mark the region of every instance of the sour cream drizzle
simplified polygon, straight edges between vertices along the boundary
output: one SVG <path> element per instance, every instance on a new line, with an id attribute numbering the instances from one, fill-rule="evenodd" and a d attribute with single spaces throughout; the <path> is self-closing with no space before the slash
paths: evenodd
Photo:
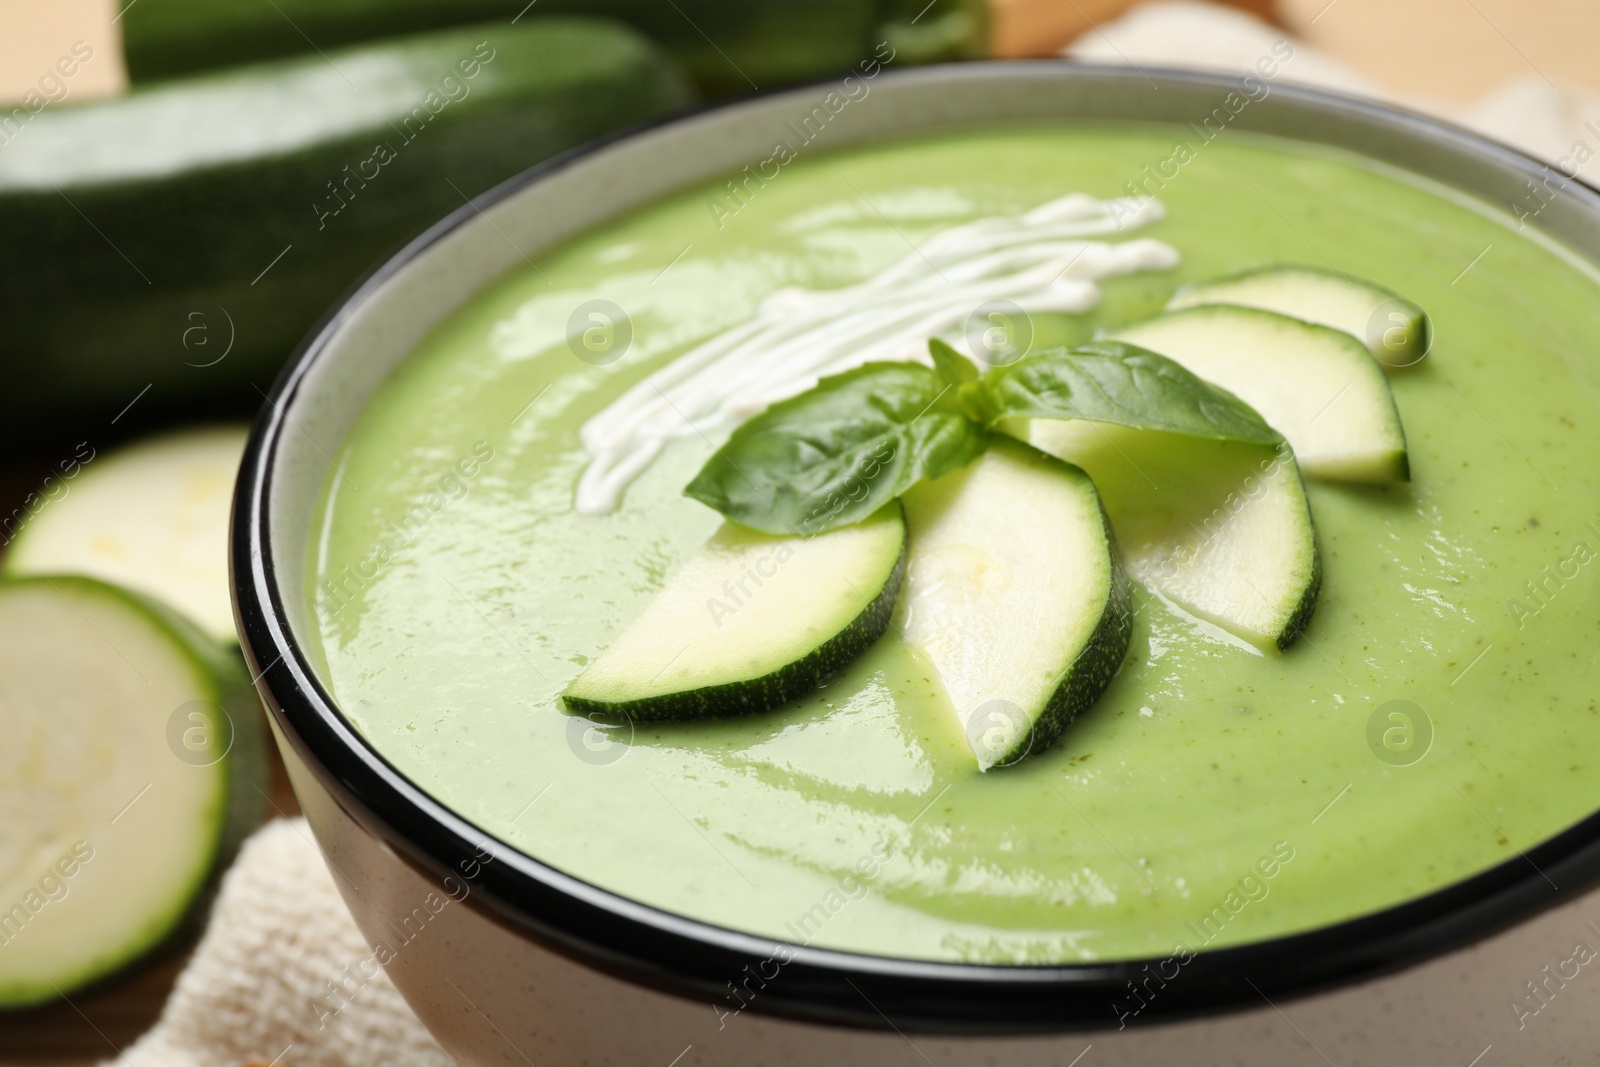
<path id="1" fill-rule="evenodd" d="M 1006 300 L 1025 311 L 1081 313 L 1092 308 L 1101 296 L 1095 280 L 1142 271 L 1171 269 L 1179 262 L 1179 252 L 1159 240 L 1139 239 L 1118 243 L 1090 240 L 1157 221 L 1165 211 L 1155 199 L 1099 200 L 1081 193 L 1048 202 L 1018 217 L 985 218 L 943 230 L 887 269 L 859 284 L 831 290 L 779 289 L 763 299 L 754 318 L 692 349 L 629 390 L 582 426 L 580 439 L 591 458 L 578 486 L 576 508 L 585 515 L 613 511 L 625 489 L 672 440 L 696 435 L 716 440 L 771 404 L 809 389 L 820 379 L 874 360 L 911 359 L 927 362 L 926 340 L 943 334 L 956 348 L 974 356 L 965 338 L 952 336 L 981 303 Z"/>

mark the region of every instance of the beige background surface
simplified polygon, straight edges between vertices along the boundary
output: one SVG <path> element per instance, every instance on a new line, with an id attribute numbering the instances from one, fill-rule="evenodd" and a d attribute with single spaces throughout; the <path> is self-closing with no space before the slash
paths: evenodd
<path id="1" fill-rule="evenodd" d="M 1576 83 L 1600 91 L 1600 3 L 1595 0 L 1331 0 L 1278 0 L 1279 19 L 1296 35 L 1342 59 L 1377 82 L 1397 92 L 1462 100 L 1482 95 L 1509 80 L 1532 73 L 1550 81 Z"/>
<path id="2" fill-rule="evenodd" d="M 1393 91 L 1459 100 L 1477 97 L 1511 79 L 1532 73 L 1555 82 L 1570 81 L 1600 91 L 1600 3 L 1595 0 L 1275 0 L 1229 0 L 1229 4 L 1272 19 Z M 0 0 L 0 102 L 18 102 L 78 39 L 93 45 L 97 55 L 72 82 L 72 100 L 117 94 L 127 86 L 116 18 L 136 0 Z M 1134 5 L 1133 0 L 992 0 L 994 52 L 1004 56 L 1047 55 Z"/>
<path id="3" fill-rule="evenodd" d="M 126 89 L 127 77 L 121 54 L 121 40 L 115 20 L 119 11 L 116 0 L 0 0 L 0 103 L 20 103 L 30 90 L 39 90 L 39 82 L 80 39 L 94 49 L 94 58 L 82 64 L 77 73 L 65 81 L 69 91 L 65 100 L 79 101 L 114 95 Z"/>

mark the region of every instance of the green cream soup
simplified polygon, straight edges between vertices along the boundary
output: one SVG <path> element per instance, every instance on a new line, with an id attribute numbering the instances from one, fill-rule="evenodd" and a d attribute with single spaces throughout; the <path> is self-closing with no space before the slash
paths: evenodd
<path id="1" fill-rule="evenodd" d="M 736 202 L 721 183 L 671 197 L 577 238 L 500 279 L 438 328 L 374 396 L 336 457 L 311 555 L 324 670 L 342 709 L 377 751 L 424 789 L 497 838 L 582 879 L 663 909 L 775 938 L 879 954 L 962 961 L 1074 961 L 1164 955 L 1302 931 L 1392 905 L 1505 861 L 1600 807 L 1595 651 L 1600 621 L 1600 359 L 1600 292 L 1593 271 L 1496 211 L 1354 159 L 1232 133 L 1206 146 L 1159 192 L 1166 218 L 1110 240 L 1155 237 L 1182 253 L 1179 267 L 1108 279 L 1092 312 L 1034 314 L 1035 346 L 1067 342 L 1159 310 L 1178 285 L 1279 260 L 1335 268 L 1394 288 L 1431 312 L 1437 340 L 1425 361 L 1389 375 L 1409 443 L 1412 483 L 1385 487 L 1309 484 L 1325 579 L 1311 627 L 1285 654 L 1261 654 L 1136 589 L 1132 647 L 1114 683 L 1050 750 L 981 774 L 936 672 L 894 629 L 818 692 L 769 713 L 719 721 L 600 726 L 565 715 L 559 695 L 722 521 L 680 492 L 713 448 L 697 435 L 671 443 L 605 515 L 578 514 L 574 489 L 588 461 L 578 428 L 627 389 L 695 344 L 748 320 L 763 297 L 786 285 L 828 290 L 869 278 L 942 229 L 983 216 L 1016 215 L 1073 191 L 1110 198 L 1172 151 L 1173 132 L 1053 125 L 984 130 L 800 158 Z M 573 310 L 594 299 L 627 309 L 633 336 L 616 362 L 577 359 L 566 335 Z"/>

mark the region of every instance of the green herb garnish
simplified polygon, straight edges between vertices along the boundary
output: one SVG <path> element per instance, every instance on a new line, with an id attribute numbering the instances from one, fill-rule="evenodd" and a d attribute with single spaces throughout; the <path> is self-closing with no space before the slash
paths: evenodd
<path id="1" fill-rule="evenodd" d="M 1039 353 L 980 375 L 975 365 L 942 341 L 929 341 L 934 368 L 918 363 L 872 363 L 822 380 L 809 391 L 776 404 L 741 425 L 687 486 L 684 493 L 743 525 L 769 533 L 813 535 L 862 520 L 916 484 L 963 467 L 985 451 L 991 430 L 1008 417 L 1079 419 L 1206 438 L 1275 445 L 1283 439 L 1247 404 L 1159 354 L 1125 343 L 1102 341 Z"/>

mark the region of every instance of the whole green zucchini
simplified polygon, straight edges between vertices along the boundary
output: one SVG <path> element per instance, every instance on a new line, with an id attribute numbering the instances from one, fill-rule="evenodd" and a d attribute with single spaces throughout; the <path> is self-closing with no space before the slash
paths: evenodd
<path id="1" fill-rule="evenodd" d="M 0 149 L 0 370 L 0 437 L 14 439 L 51 426 L 80 438 L 138 398 L 141 422 L 158 413 L 197 417 L 253 408 L 294 345 L 364 270 L 472 195 L 552 155 L 612 130 L 680 108 L 691 96 L 676 66 L 658 47 L 621 25 L 599 20 L 547 19 L 459 28 L 169 83 L 103 103 L 40 111 Z"/>
<path id="2" fill-rule="evenodd" d="M 737 93 L 846 72 L 887 42 L 901 64 L 981 55 L 986 29 L 984 0 L 681 0 L 405 0 L 138 0 L 122 17 L 126 59 L 131 77 L 137 82 L 459 23 L 492 20 L 522 24 L 550 15 L 583 14 L 624 20 L 668 47 L 706 92 Z"/>

